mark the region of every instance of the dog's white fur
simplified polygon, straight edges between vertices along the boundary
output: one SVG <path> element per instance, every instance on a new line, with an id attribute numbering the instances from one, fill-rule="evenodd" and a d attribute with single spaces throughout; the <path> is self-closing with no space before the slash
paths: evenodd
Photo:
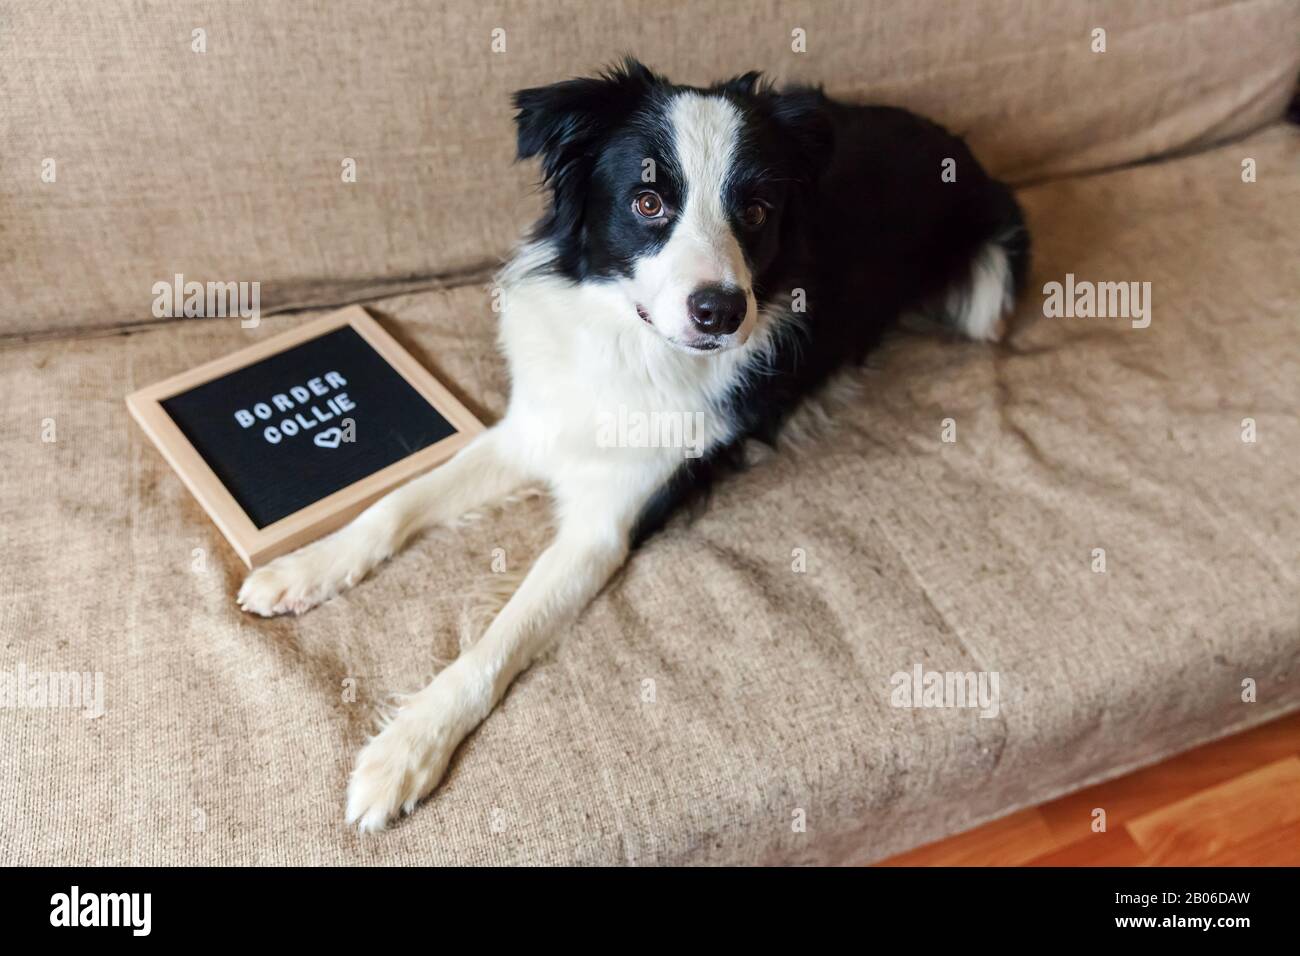
<path id="1" fill-rule="evenodd" d="M 724 100 L 685 92 L 674 106 L 674 132 L 691 197 L 670 242 L 628 282 L 573 283 L 538 269 L 553 256 L 543 243 L 525 244 L 499 277 L 504 299 L 498 338 L 513 377 L 510 402 L 505 417 L 441 467 L 389 494 L 340 531 L 250 573 L 238 595 L 244 610 L 263 615 L 303 612 L 356 583 L 422 529 L 450 522 L 529 483 L 543 483 L 554 499 L 556 534 L 486 631 L 424 689 L 406 699 L 386 726 L 362 748 L 348 786 L 346 818 L 364 831 L 380 830 L 436 787 L 460 741 L 492 710 L 514 678 L 569 624 L 625 561 L 634 524 L 646 503 L 683 462 L 682 448 L 603 448 L 597 441 L 599 413 L 622 406 L 637 411 L 704 416 L 703 449 L 731 439 L 729 420 L 711 411 L 746 363 L 792 327 L 788 306 L 757 309 L 743 256 L 718 201 L 740 125 L 734 107 Z M 687 294 L 704 281 L 725 281 L 749 290 L 749 311 L 730 348 L 703 354 L 682 349 Z M 982 338 L 993 322 L 982 311 L 994 307 L 991 284 L 1004 263 L 980 269 L 964 328 Z M 649 309 L 654 327 L 637 317 L 638 302 Z"/>
<path id="2" fill-rule="evenodd" d="M 969 283 L 955 287 L 947 298 L 947 312 L 959 331 L 976 341 L 996 341 L 1001 339 L 1005 331 L 1005 316 L 1014 308 L 1014 285 L 1011 266 L 1006 250 L 1000 243 L 989 243 L 982 247 L 972 262 Z"/>

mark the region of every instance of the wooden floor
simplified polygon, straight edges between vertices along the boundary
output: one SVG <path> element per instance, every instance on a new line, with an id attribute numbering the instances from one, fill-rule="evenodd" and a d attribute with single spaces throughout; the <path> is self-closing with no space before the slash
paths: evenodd
<path id="1" fill-rule="evenodd" d="M 1049 866 L 1144 865 L 1300 865 L 1300 717 L 1298 713 L 1247 732 L 1197 748 L 1159 764 L 882 861 L 883 866 L 1045 865 Z M 1106 810 L 1106 832 L 1092 832 L 1093 810 Z"/>

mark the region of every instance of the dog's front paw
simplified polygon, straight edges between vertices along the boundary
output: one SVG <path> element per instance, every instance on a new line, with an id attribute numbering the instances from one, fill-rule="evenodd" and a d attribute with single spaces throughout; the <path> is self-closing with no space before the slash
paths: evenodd
<path id="1" fill-rule="evenodd" d="M 364 832 L 378 831 L 404 813 L 410 813 L 422 798 L 428 795 L 443 777 L 451 757 L 465 732 L 453 711 L 456 698 L 443 694 L 436 681 L 413 698 L 411 704 L 401 710 L 383 731 L 369 741 L 359 754 L 348 785 L 346 820 Z"/>
<path id="2" fill-rule="evenodd" d="M 249 574 L 238 593 L 237 601 L 242 610 L 266 617 L 287 613 L 300 614 L 331 598 L 363 576 L 370 567 L 362 554 L 352 554 L 345 538 L 332 536 L 273 561 Z"/>

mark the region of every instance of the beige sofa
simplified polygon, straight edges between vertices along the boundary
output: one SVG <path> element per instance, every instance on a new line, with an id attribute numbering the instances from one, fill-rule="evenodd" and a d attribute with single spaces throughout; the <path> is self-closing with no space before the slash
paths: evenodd
<path id="1" fill-rule="evenodd" d="M 749 2 L 268 2 L 4 4 L 0 11 L 0 453 L 0 671 L 89 671 L 104 675 L 104 716 L 29 706 L 0 708 L 0 863 L 715 863 L 872 861 L 1300 707 L 1300 323 L 1300 132 L 1283 118 L 1300 66 L 1300 6 L 1292 0 Z M 360 839 L 341 819 L 345 777 L 385 695 L 416 687 L 457 651 L 463 606 L 488 577 L 495 547 L 523 567 L 547 541 L 547 502 L 535 497 L 476 523 L 429 534 L 351 593 L 299 619 L 253 620 L 233 603 L 244 568 L 126 412 L 126 393 L 350 302 L 360 302 L 486 418 L 502 412 L 507 390 L 486 283 L 538 206 L 532 167 L 513 165 L 509 90 L 586 72 L 626 51 L 683 81 L 702 82 L 752 68 L 824 84 L 833 96 L 908 105 L 963 133 L 991 168 L 1017 185 L 1036 241 L 1034 271 L 1009 341 L 996 348 L 903 331 L 860 374 L 861 394 L 797 455 L 783 449 L 717 493 L 709 511 L 654 538 L 460 750 L 443 785 L 418 812 L 382 835 Z M 178 273 L 193 281 L 260 281 L 264 321 L 154 319 L 151 286 Z M 1069 274 L 1085 280 L 1151 282 L 1151 321 L 1044 317 L 1042 287 Z M 998 673 L 999 713 L 891 706 L 891 675 L 923 669 Z"/>

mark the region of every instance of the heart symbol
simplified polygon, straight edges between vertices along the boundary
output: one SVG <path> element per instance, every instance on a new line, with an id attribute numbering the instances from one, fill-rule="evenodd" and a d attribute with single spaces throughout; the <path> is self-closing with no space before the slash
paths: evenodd
<path id="1" fill-rule="evenodd" d="M 317 433 L 314 437 L 314 442 L 318 447 L 334 449 L 338 448 L 342 438 L 342 429 L 335 427 Z"/>

